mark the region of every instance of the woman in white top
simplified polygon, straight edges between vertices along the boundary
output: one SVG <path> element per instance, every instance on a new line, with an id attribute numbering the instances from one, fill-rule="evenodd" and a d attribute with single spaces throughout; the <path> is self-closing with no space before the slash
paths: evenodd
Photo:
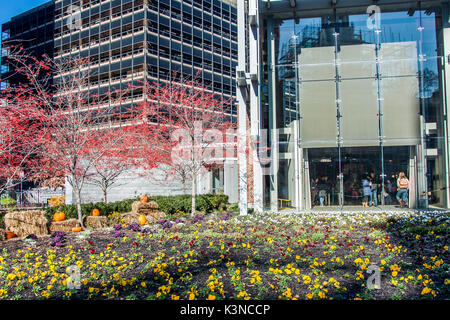
<path id="1" fill-rule="evenodd" d="M 404 172 L 400 172 L 397 181 L 397 185 L 398 189 L 396 197 L 397 201 L 398 201 L 402 208 L 405 207 L 407 199 L 409 186 L 409 181 L 406 176 Z"/>

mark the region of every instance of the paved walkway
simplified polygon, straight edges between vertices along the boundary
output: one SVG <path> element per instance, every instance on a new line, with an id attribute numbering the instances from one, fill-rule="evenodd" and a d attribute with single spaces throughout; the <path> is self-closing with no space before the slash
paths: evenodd
<path id="1" fill-rule="evenodd" d="M 363 213 L 364 212 L 372 213 L 377 212 L 435 212 L 450 212 L 450 209 L 435 208 L 421 209 L 416 209 L 402 208 L 399 206 L 392 205 L 388 206 L 381 206 L 365 208 L 361 206 L 345 206 L 341 209 L 339 206 L 323 206 L 325 207 L 316 206 L 311 209 L 307 210 L 297 210 L 292 208 L 288 208 L 279 210 L 281 212 L 296 212 L 300 213 L 315 212 L 325 212 L 323 213 L 333 212 L 352 213 L 359 212 Z"/>

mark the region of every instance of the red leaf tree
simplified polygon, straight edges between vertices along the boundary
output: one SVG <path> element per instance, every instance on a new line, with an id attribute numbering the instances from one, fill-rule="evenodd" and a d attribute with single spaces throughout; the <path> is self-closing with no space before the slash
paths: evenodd
<path id="1" fill-rule="evenodd" d="M 104 134 L 97 136 L 96 140 L 92 142 L 94 145 L 90 152 L 96 152 L 99 150 L 105 149 L 104 155 L 94 162 L 87 177 L 87 183 L 96 186 L 102 190 L 103 198 L 103 202 L 108 203 L 108 193 L 111 188 L 121 186 L 119 178 L 124 174 L 136 169 L 139 164 L 137 157 L 139 157 L 138 147 L 138 142 L 134 137 L 132 131 L 126 127 L 121 127 L 120 130 L 109 130 Z"/>
<path id="2" fill-rule="evenodd" d="M 136 107 L 136 119 L 142 123 L 133 127 L 140 142 L 142 154 L 152 154 L 152 157 L 142 157 L 143 165 L 151 168 L 162 163 L 168 176 L 175 176 L 184 183 L 191 180 L 192 216 L 196 211 L 197 179 L 213 167 L 222 165 L 225 157 L 225 144 L 228 130 L 233 128 L 232 117 L 230 113 L 230 102 L 215 95 L 196 80 L 191 81 L 182 80 L 168 83 L 154 83 L 145 85 L 146 101 Z"/>
<path id="3" fill-rule="evenodd" d="M 111 90 L 100 96 L 89 90 L 90 72 L 88 71 L 89 59 L 69 59 L 55 61 L 47 57 L 38 58 L 28 55 L 23 49 L 11 49 L 8 59 L 16 66 L 16 71 L 27 78 L 27 85 L 16 87 L 16 94 L 23 96 L 28 105 L 33 108 L 32 112 L 41 124 L 39 133 L 41 142 L 37 151 L 38 164 L 34 168 L 34 176 L 39 177 L 45 177 L 54 176 L 65 177 L 68 184 L 72 187 L 76 201 L 79 224 L 83 226 L 81 206 L 81 191 L 87 179 L 92 173 L 92 169 L 101 162 L 103 158 L 111 154 L 111 150 L 122 150 L 119 146 L 126 141 L 125 137 L 128 131 L 123 129 L 118 120 L 123 120 L 120 112 L 120 106 L 132 91 L 131 87 L 124 90 Z"/>
<path id="4" fill-rule="evenodd" d="M 36 152 L 39 145 L 42 142 L 38 133 L 41 123 L 33 120 L 35 116 L 33 112 L 34 108 L 31 107 L 23 96 L 12 94 L 11 88 L 1 91 L 0 104 L 0 195 L 7 189 L 11 189 L 21 182 L 31 177 L 33 173 L 32 168 L 36 160 Z"/>

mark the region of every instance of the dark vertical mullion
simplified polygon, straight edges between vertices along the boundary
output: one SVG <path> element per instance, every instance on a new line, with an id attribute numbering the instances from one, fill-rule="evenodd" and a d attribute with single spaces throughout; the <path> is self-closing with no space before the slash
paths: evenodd
<path id="1" fill-rule="evenodd" d="M 168 43 L 169 54 L 169 58 L 166 58 L 170 61 L 168 63 L 169 73 L 167 77 L 168 82 L 171 84 L 173 80 L 172 75 L 173 70 L 172 67 L 172 56 L 173 52 L 172 39 L 173 41 L 172 32 L 172 4 L 173 3 L 169 2 L 169 11 L 167 15 L 169 16 L 169 22 L 168 26 L 169 30 L 169 34 L 167 37 L 169 38 Z"/>
<path id="2" fill-rule="evenodd" d="M 221 48 L 220 57 L 221 67 L 220 65 L 221 77 L 221 91 L 220 95 L 223 100 L 224 96 L 224 85 L 225 81 L 223 73 L 223 28 L 223 13 L 224 3 L 225 2 L 221 1 L 221 6 L 220 17 L 220 22 L 221 34 L 219 34 L 220 38 L 220 42 Z"/>
<path id="3" fill-rule="evenodd" d="M 160 73 L 160 63 L 161 59 L 160 54 L 160 38 L 158 35 L 157 40 L 157 58 L 158 56 L 157 63 L 157 80 L 159 84 L 161 80 Z M 157 9 L 157 14 L 158 12 L 157 19 L 157 33 L 159 36 L 161 32 L 160 23 L 160 18 L 159 20 L 160 14 L 160 3 L 158 0 Z"/>
<path id="4" fill-rule="evenodd" d="M 131 84 L 134 84 L 135 77 L 134 73 L 135 73 L 134 67 L 135 63 L 135 56 L 134 52 L 135 38 L 135 1 L 133 0 L 132 3 L 132 17 L 131 21 L 132 25 L 132 30 L 131 53 L 132 51 L 131 60 Z M 135 99 L 134 96 L 134 91 L 132 91 L 133 95 L 130 105 L 133 105 Z M 123 89 L 122 84 L 121 82 L 121 90 Z M 123 58 L 121 55 L 121 60 L 123 60 Z M 121 50 L 122 53 L 123 44 Z M 145 40 L 145 35 L 144 38 Z"/>
<path id="5" fill-rule="evenodd" d="M 202 87 L 205 88 L 204 77 L 205 72 L 204 65 L 205 58 L 204 55 L 204 37 L 206 30 L 204 24 L 203 25 L 201 37 L 201 42 L 200 46 L 202 50 L 201 53 L 201 79 Z M 201 4 L 202 12 L 202 20 L 205 21 L 205 11 L 204 2 L 203 0 Z"/>

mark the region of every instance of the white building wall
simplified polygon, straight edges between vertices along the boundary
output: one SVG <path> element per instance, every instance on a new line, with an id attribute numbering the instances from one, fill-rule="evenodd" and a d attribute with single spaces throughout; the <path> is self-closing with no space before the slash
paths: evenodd
<path id="1" fill-rule="evenodd" d="M 107 195 L 109 202 L 119 201 L 136 197 L 146 194 L 150 196 L 162 195 L 167 196 L 186 194 L 191 194 L 191 181 L 187 181 L 185 187 L 184 193 L 182 181 L 171 178 L 167 178 L 165 174 L 154 170 L 152 176 L 143 176 L 136 173 L 130 173 L 121 175 L 117 182 L 109 191 Z M 233 203 L 238 201 L 237 170 L 237 164 L 225 167 L 225 184 L 224 188 L 225 194 L 229 196 L 229 202 Z M 103 193 L 100 187 L 85 182 L 82 191 L 82 203 L 93 203 L 103 201 Z M 212 193 L 212 172 L 206 172 L 199 177 L 197 185 L 197 193 L 200 194 Z M 75 198 L 71 187 L 66 180 L 65 188 L 66 200 L 66 204 L 75 204 Z"/>

